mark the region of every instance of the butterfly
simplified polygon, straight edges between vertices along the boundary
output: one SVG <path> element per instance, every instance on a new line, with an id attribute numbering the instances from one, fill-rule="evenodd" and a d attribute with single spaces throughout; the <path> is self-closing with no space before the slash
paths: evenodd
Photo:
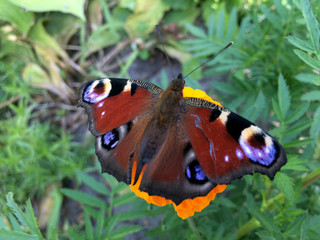
<path id="1" fill-rule="evenodd" d="M 117 180 L 133 185 L 139 181 L 139 190 L 151 196 L 159 196 L 169 200 L 178 205 L 187 199 L 192 199 L 209 194 L 212 189 L 222 184 L 229 184 L 234 180 L 242 177 L 247 174 L 259 173 L 264 174 L 273 179 L 276 173 L 287 161 L 286 155 L 283 148 L 276 139 L 250 121 L 226 109 L 217 102 L 208 101 L 197 97 L 185 97 L 185 81 L 180 73 L 177 78 L 171 81 L 169 87 L 164 90 L 151 83 L 138 80 L 115 78 L 106 78 L 87 82 L 79 90 L 79 105 L 85 109 L 89 118 L 89 127 L 96 139 L 96 153 L 101 164 L 102 172 L 106 172 L 114 176 Z"/>

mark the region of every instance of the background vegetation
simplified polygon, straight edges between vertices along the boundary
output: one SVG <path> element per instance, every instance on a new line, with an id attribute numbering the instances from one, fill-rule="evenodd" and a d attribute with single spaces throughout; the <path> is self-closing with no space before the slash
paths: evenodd
<path id="1" fill-rule="evenodd" d="M 320 1 L 296 0 L 225 1 L 213 0 L 148 0 L 63 0 L 0 0 L 0 205 L 0 239 L 140 239 L 145 238 L 172 239 L 320 239 L 320 137 L 320 59 L 319 36 Z M 184 75 L 213 55 L 230 41 L 235 41 L 234 45 L 187 79 L 187 85 L 198 88 L 205 88 L 208 93 L 227 107 L 264 127 L 282 143 L 288 156 L 288 162 L 272 181 L 261 175 L 246 176 L 230 185 L 224 193 L 219 195 L 204 211 L 186 220 L 179 219 L 171 206 L 163 207 L 150 206 L 133 194 L 125 184 L 119 183 L 109 175 L 101 175 L 94 151 L 94 140 L 87 131 L 86 118 L 82 110 L 76 108 L 78 87 L 87 80 L 105 76 L 130 77 L 137 79 L 157 81 L 164 88 L 172 77 L 171 72 L 181 68 Z M 155 33 L 155 23 L 160 25 L 166 49 L 170 57 L 175 60 L 172 67 L 168 66 Z M 224 76 L 212 82 L 215 76 Z"/>

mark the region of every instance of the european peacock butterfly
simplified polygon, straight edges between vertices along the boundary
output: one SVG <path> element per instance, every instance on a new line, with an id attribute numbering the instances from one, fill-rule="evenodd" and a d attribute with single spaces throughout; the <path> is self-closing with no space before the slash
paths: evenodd
<path id="1" fill-rule="evenodd" d="M 225 190 L 217 188 L 247 174 L 258 172 L 264 174 L 273 179 L 276 173 L 287 161 L 285 152 L 280 144 L 271 136 L 253 123 L 238 115 L 226 109 L 219 103 L 204 97 L 190 97 L 190 88 L 185 87 L 185 82 L 181 74 L 177 78 L 171 81 L 169 86 L 165 91 L 151 83 L 137 80 L 114 78 L 108 78 L 87 82 L 79 90 L 79 105 L 85 108 L 89 118 L 91 132 L 96 136 L 96 152 L 102 167 L 102 172 L 106 172 L 116 177 L 118 181 L 122 181 L 136 187 L 139 193 L 143 193 L 149 196 L 159 196 L 166 201 L 159 203 L 154 200 L 146 201 L 160 205 L 168 203 L 173 203 L 175 207 L 190 205 L 191 200 L 196 200 L 193 212 L 186 214 L 178 214 L 184 218 L 193 215 L 194 211 L 201 211 L 214 197 L 210 198 L 201 208 L 198 200 L 202 196 L 211 196 L 213 191 L 217 193 Z"/>

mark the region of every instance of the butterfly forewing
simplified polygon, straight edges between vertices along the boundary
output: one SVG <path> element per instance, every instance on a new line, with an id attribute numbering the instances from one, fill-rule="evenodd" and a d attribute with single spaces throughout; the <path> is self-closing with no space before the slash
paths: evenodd
<path id="1" fill-rule="evenodd" d="M 80 88 L 79 99 L 79 105 L 85 108 L 89 117 L 90 125 L 90 129 L 94 135 L 98 136 L 104 134 L 121 125 L 130 121 L 136 117 L 144 113 L 145 114 L 152 110 L 152 108 L 162 90 L 156 86 L 150 83 L 146 84 L 145 82 L 141 81 L 126 79 L 107 78 L 89 82 L 85 84 Z"/>

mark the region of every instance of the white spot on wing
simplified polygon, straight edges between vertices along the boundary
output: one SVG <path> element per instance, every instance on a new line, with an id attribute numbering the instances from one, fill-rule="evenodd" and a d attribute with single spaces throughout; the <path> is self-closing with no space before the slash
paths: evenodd
<path id="1" fill-rule="evenodd" d="M 99 108 L 103 106 L 104 104 L 104 102 L 100 102 L 97 107 Z"/>
<path id="2" fill-rule="evenodd" d="M 226 125 L 228 119 L 228 115 L 231 113 L 227 111 L 222 111 L 218 119 L 220 119 L 221 122 L 225 125 Z"/>
<path id="3" fill-rule="evenodd" d="M 229 162 L 229 156 L 227 155 L 226 154 L 224 158 L 225 162 Z"/>
<path id="4" fill-rule="evenodd" d="M 241 160 L 243 158 L 243 154 L 241 150 L 240 149 L 236 149 L 236 153 L 237 157 Z"/>
<path id="5" fill-rule="evenodd" d="M 249 140 L 253 135 L 262 133 L 263 132 L 261 128 L 257 127 L 258 126 L 251 125 L 251 126 L 242 130 L 241 135 L 241 139 L 242 137 L 245 141 L 249 141 Z"/>
<path id="6" fill-rule="evenodd" d="M 126 85 L 125 86 L 123 91 L 126 92 L 131 91 L 131 82 L 128 80 Z"/>
<path id="7" fill-rule="evenodd" d="M 114 148 L 116 146 L 118 146 L 116 145 L 120 142 L 118 141 L 117 141 L 111 145 L 111 148 Z"/>

